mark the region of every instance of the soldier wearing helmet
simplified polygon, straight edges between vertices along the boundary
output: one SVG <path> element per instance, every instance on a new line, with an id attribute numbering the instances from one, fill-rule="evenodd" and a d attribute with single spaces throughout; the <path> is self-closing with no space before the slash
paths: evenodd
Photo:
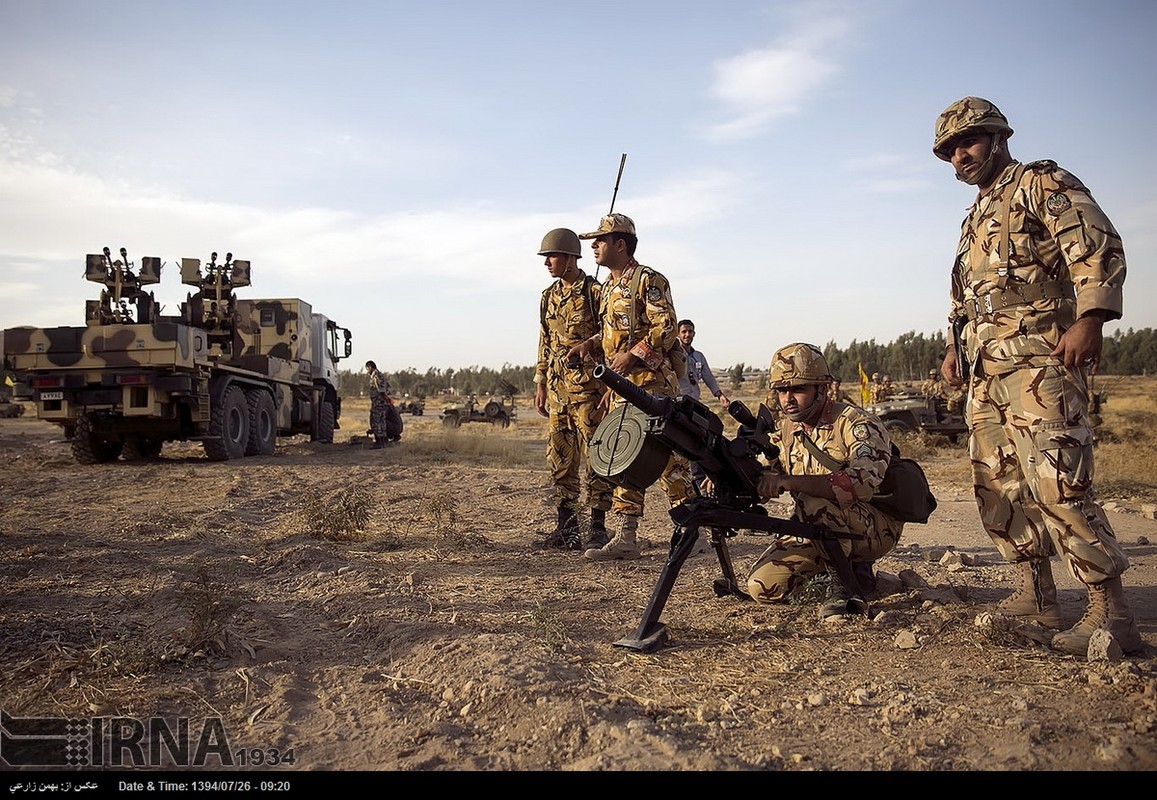
<path id="1" fill-rule="evenodd" d="M 611 507 L 612 485 L 591 470 L 587 454 L 588 441 L 604 415 L 599 403 L 606 388 L 591 374 L 593 364 L 567 364 L 567 356 L 572 347 L 600 331 L 599 308 L 602 286 L 577 265 L 582 254 L 579 236 L 568 228 L 555 228 L 544 235 L 539 252 L 553 281 L 541 294 L 538 353 L 535 375 L 535 408 L 540 415 L 548 418 L 546 458 L 550 470 L 557 515 L 556 527 L 536 544 L 540 547 L 581 551 L 583 544 L 577 512 L 584 482 L 589 509 L 591 537 L 606 542 L 605 513 Z"/>
<path id="2" fill-rule="evenodd" d="M 1082 620 L 1052 638 L 1053 649 L 1084 656 L 1092 633 L 1107 630 L 1127 653 L 1144 647 L 1122 588 L 1121 575 L 1129 563 L 1093 493 L 1093 437 L 1087 409 L 1088 381 L 1101 360 L 1103 322 L 1121 318 L 1126 268 L 1121 238 L 1082 181 L 1050 160 L 1019 163 L 1009 154 L 1010 123 L 992 102 L 967 96 L 949 106 L 936 120 L 933 153 L 951 164 L 958 179 L 978 188 L 977 198 L 964 221 L 951 278 L 948 347 L 939 371 L 951 386 L 966 389 L 974 487 L 981 521 L 1001 554 L 1016 565 L 1016 589 L 997 607 L 1001 613 L 1063 629 L 1049 557 L 1058 552 L 1072 575 L 1088 589 L 1089 602 Z"/>
<path id="3" fill-rule="evenodd" d="M 634 259 L 638 240 L 633 220 L 620 212 L 603 216 L 596 231 L 580 234 L 580 239 L 589 240 L 596 263 L 607 267 L 610 273 L 605 282 L 601 310 L 601 330 L 570 350 L 569 357 L 591 363 L 605 360 L 607 367 L 648 392 L 669 397 L 678 397 L 679 389 L 675 351 L 678 347 L 676 315 L 669 282 L 662 273 Z M 616 515 L 617 533 L 602 546 L 588 546 L 583 557 L 596 561 L 637 559 L 642 555 L 637 540 L 637 528 L 644 509 L 644 492 L 619 486 L 614 489 L 612 507 Z M 687 498 L 691 491 L 691 476 L 687 460 L 673 452 L 659 481 L 672 507 Z M 604 409 L 617 408 L 625 401 L 608 390 L 603 400 Z"/>
<path id="4" fill-rule="evenodd" d="M 857 536 L 840 540 L 865 593 L 876 587 L 872 564 L 895 547 L 904 526 L 870 503 L 892 458 L 892 442 L 882 421 L 857 406 L 829 398 L 828 387 L 834 379 L 818 346 L 795 342 L 775 352 L 768 371 L 773 403 L 778 404 L 777 426 L 770 439 L 779 448 L 779 460 L 764 472 L 759 485 L 760 496 L 767 500 L 788 492 L 794 501 L 794 518 Z M 754 564 L 748 576 L 748 594 L 761 603 L 783 602 L 808 579 L 828 568 L 821 545 L 813 540 L 779 536 Z M 854 587 L 843 587 L 833 574 L 829 596 L 820 611 L 824 619 L 844 615 Z"/>
<path id="5" fill-rule="evenodd" d="M 921 384 L 920 391 L 921 396 L 930 399 L 945 398 L 946 395 L 940 381 L 940 372 L 936 369 L 930 369 L 925 381 Z"/>

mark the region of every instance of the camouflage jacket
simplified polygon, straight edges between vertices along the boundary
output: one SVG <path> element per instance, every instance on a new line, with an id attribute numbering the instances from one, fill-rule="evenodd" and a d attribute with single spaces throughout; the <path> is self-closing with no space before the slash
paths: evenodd
<path id="1" fill-rule="evenodd" d="M 963 343 L 970 364 L 981 363 L 984 374 L 999 375 L 1024 367 L 1060 363 L 1049 357 L 1064 331 L 1080 316 L 1091 310 L 1105 311 L 1107 321 L 1121 317 L 1126 266 L 1120 235 L 1086 188 L 1076 177 L 1047 160 L 1022 165 L 1014 161 L 1005 169 L 991 190 L 978 198 L 963 223 L 952 276 L 950 320 L 967 317 Z M 955 341 L 949 325 L 949 344 Z"/>
<path id="2" fill-rule="evenodd" d="M 600 329 L 598 314 L 602 288 L 599 283 L 580 269 L 578 278 L 567 288 L 560 279 L 556 279 L 543 291 L 540 304 L 540 326 L 537 361 L 534 378 L 534 383 L 546 383 L 549 403 L 556 404 L 579 398 L 600 396 L 605 390 L 605 386 L 591 375 L 593 364 L 570 369 L 564 364 L 567 353 L 574 346 L 598 333 Z"/>
<path id="3" fill-rule="evenodd" d="M 668 280 L 660 273 L 633 260 L 617 281 L 608 280 L 604 286 L 600 316 L 602 321 L 601 346 L 607 364 L 617 353 L 630 352 L 644 362 L 627 378 L 638 386 L 666 388 L 665 394 L 676 397 L 679 392 L 678 380 L 668 354 L 677 342 L 677 318 Z M 631 296 L 635 270 L 643 270 L 637 298 Z M 630 331 L 633 305 L 635 329 Z"/>
<path id="4" fill-rule="evenodd" d="M 785 416 L 780 416 L 770 441 L 779 448 L 779 465 L 787 475 L 830 475 L 840 509 L 846 510 L 856 503 L 870 501 L 883 479 L 891 458 L 891 440 L 883 423 L 876 417 L 856 406 L 828 399 L 825 404 L 819 422 L 811 434 L 812 441 L 835 461 L 845 465 L 843 469 L 834 472 L 817 458 L 801 440 L 806 434 L 803 427 L 792 422 Z M 819 507 L 831 501 L 800 494 L 792 497 L 802 510 L 805 518 L 812 518 Z"/>
<path id="5" fill-rule="evenodd" d="M 392 389 L 385 374 L 379 370 L 372 370 L 369 374 L 369 383 L 371 396 L 378 394 L 384 394 L 388 395 L 392 393 Z"/>

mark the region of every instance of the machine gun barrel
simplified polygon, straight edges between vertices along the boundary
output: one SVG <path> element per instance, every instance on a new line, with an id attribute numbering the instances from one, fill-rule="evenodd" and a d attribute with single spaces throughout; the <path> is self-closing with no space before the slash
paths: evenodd
<path id="1" fill-rule="evenodd" d="M 651 416 L 664 416 L 669 414 L 673 403 L 671 398 L 654 395 L 637 386 L 624 377 L 604 365 L 597 365 L 592 372 L 593 377 L 601 381 L 611 389 L 633 405 Z"/>

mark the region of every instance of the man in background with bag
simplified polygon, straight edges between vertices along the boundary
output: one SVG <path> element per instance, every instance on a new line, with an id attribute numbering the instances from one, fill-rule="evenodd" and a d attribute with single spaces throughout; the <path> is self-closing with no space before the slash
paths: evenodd
<path id="1" fill-rule="evenodd" d="M 605 280 L 600 312 L 601 331 L 572 348 L 567 360 L 585 363 L 601 363 L 647 392 L 668 397 L 679 396 L 679 376 L 686 371 L 686 358 L 677 337 L 677 319 L 668 279 L 653 268 L 638 263 L 634 256 L 638 241 L 634 221 L 622 213 L 611 213 L 602 218 L 596 231 L 580 234 L 580 239 L 590 239 L 595 263 L 608 268 L 610 273 Z M 592 561 L 637 560 L 642 553 L 637 541 L 637 528 L 644 511 L 644 492 L 616 485 L 611 506 L 617 521 L 617 533 L 603 546 L 588 547 L 583 556 Z M 687 498 L 692 490 L 687 460 L 673 452 L 659 481 L 672 507 Z M 602 400 L 604 407 L 611 410 L 621 407 L 626 401 L 608 389 Z"/>
<path id="2" fill-rule="evenodd" d="M 759 495 L 766 500 L 789 492 L 794 502 L 794 519 L 854 534 L 855 538 L 839 540 L 850 561 L 861 590 L 870 597 L 877 586 L 872 564 L 896 546 L 905 524 L 872 504 L 895 452 L 883 422 L 857 406 L 831 399 L 828 390 L 833 379 L 821 350 L 813 344 L 793 343 L 778 350 L 772 358 L 768 377 L 771 395 L 767 406 L 778 405 L 780 411 L 771 441 L 779 450 L 779 460 L 766 469 L 759 483 Z M 830 569 L 819 541 L 779 535 L 757 560 L 749 572 L 747 589 L 752 598 L 761 603 L 785 602 L 790 594 L 815 575 L 828 570 L 831 577 L 828 596 L 819 613 L 824 620 L 850 614 L 848 603 L 855 592 L 842 585 Z"/>

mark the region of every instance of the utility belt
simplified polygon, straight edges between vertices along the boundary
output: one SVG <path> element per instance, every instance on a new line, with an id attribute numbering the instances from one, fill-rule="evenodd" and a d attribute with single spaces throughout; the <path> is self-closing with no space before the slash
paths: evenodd
<path id="1" fill-rule="evenodd" d="M 965 315 L 970 323 L 979 317 L 988 315 L 1012 306 L 1030 304 L 1038 300 L 1047 299 L 1056 300 L 1071 299 L 1075 297 L 1070 283 L 1058 281 L 1049 281 L 1040 283 L 1017 284 L 985 294 L 974 299 L 964 301 Z"/>

